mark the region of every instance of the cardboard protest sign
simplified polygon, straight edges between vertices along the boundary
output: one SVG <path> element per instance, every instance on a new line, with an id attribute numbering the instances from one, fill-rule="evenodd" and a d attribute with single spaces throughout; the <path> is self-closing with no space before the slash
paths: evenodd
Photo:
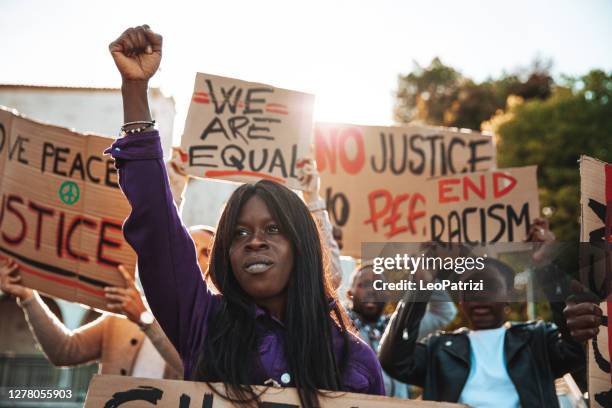
<path id="1" fill-rule="evenodd" d="M 612 303 L 609 295 L 610 291 L 612 275 L 612 254 L 609 247 L 612 242 L 612 165 L 587 156 L 582 156 L 580 163 L 581 185 L 581 242 L 589 244 L 580 246 L 581 281 L 591 283 L 589 289 L 598 294 L 602 298 L 608 298 L 608 302 L 603 302 L 600 306 L 606 317 L 612 310 Z M 611 327 L 604 325 L 594 341 L 589 341 L 589 359 L 588 363 L 589 391 L 592 407 L 607 407 L 612 401 L 612 381 L 610 369 L 610 357 L 612 349 L 612 338 Z"/>
<path id="2" fill-rule="evenodd" d="M 486 171 L 495 167 L 495 150 L 491 136 L 475 133 L 464 133 L 447 129 L 417 126 L 399 127 L 377 127 L 317 124 L 315 131 L 315 154 L 322 182 L 322 192 L 332 219 L 343 231 L 344 254 L 359 257 L 362 242 L 423 242 L 432 241 L 455 242 L 515 242 L 525 239 L 529 222 L 539 213 L 537 192 L 536 167 L 531 167 Z"/>
<path id="3" fill-rule="evenodd" d="M 2 172 L 0 183 L 1 202 L 0 217 L 0 254 L 14 258 L 19 264 L 24 284 L 47 294 L 102 309 L 106 307 L 103 288 L 108 285 L 125 286 L 124 280 L 115 268 L 123 263 L 129 271 L 134 269 L 135 255 L 122 236 L 122 222 L 129 213 L 129 206 L 118 186 L 117 177 L 112 158 L 102 155 L 103 150 L 112 143 L 112 139 L 91 135 L 87 136 L 62 128 L 32 121 L 7 110 L 0 109 L 0 165 Z"/>
<path id="4" fill-rule="evenodd" d="M 192 176 L 243 182 L 252 182 L 262 179 L 269 179 L 282 183 L 291 188 L 300 189 L 295 169 L 296 161 L 309 153 L 312 130 L 313 95 L 277 88 L 267 85 L 198 73 L 180 147 L 187 153 L 187 172 Z"/>
<path id="5" fill-rule="evenodd" d="M 95 375 L 90 383 L 85 403 L 84 408 L 116 407 L 135 408 L 155 406 L 162 408 L 227 408 L 236 406 L 215 393 L 206 383 L 182 381 L 145 379 L 121 376 Z M 407 407 L 430 408 L 458 408 L 467 406 L 461 404 L 406 400 L 371 395 L 335 392 L 330 393 L 330 397 L 321 398 L 321 408 L 380 408 Z M 278 388 L 256 387 L 257 391 L 265 391 L 261 398 L 263 407 L 270 408 L 299 408 L 300 404 L 296 390 L 292 388 Z M 224 385 L 220 383 L 211 384 L 219 392 L 224 393 Z"/>

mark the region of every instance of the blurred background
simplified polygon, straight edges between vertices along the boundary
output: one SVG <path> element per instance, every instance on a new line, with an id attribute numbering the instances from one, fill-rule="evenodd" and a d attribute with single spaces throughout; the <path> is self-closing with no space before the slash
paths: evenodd
<path id="1" fill-rule="evenodd" d="M 489 131 L 495 135 L 499 167 L 538 164 L 541 206 L 559 240 L 572 242 L 578 239 L 579 195 L 578 157 L 584 153 L 612 163 L 612 2 L 605 0 L 579 1 L 369 1 L 227 1 L 223 2 L 141 1 L 55 1 L 1 0 L 0 11 L 0 102 L 35 119 L 115 137 L 122 122 L 120 80 L 107 46 L 128 27 L 146 23 L 164 36 L 164 54 L 160 71 L 152 80 L 152 114 L 158 121 L 166 154 L 180 139 L 196 71 L 266 83 L 316 94 L 315 121 L 384 125 L 414 122 Z M 0 333 L 11 333 L 0 337 L 0 387 L 24 384 L 57 384 L 85 392 L 95 365 L 74 369 L 53 369 L 35 346 L 21 312 L 12 299 L 0 298 Z M 232 185 L 196 180 L 190 182 L 182 215 L 187 225 L 216 224 L 219 208 L 233 189 Z M 49 299 L 52 309 L 70 329 L 96 318 L 96 313 L 64 301 Z M 528 315 L 526 308 L 515 310 L 516 319 Z M 347 258 L 344 265 L 347 277 L 354 264 Z M 529 314 L 546 315 L 545 309 Z"/>

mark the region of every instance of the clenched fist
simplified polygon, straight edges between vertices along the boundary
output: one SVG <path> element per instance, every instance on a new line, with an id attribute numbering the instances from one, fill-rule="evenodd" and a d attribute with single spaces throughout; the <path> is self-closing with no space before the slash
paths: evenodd
<path id="1" fill-rule="evenodd" d="M 114 41 L 109 45 L 109 49 L 116 65 L 124 81 L 148 81 L 155 73 L 158 69 L 161 61 L 162 43 L 162 36 L 152 31 L 147 24 L 137 27 L 129 28 L 125 31 Z"/>

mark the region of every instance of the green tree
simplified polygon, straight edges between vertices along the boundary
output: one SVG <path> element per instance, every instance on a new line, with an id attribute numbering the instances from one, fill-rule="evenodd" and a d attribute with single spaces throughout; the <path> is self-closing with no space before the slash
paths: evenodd
<path id="1" fill-rule="evenodd" d="M 497 151 L 499 167 L 538 165 L 541 206 L 552 208 L 551 225 L 559 240 L 577 242 L 579 234 L 579 217 L 580 179 L 578 161 L 581 154 L 589 155 L 608 162 L 612 161 L 612 74 L 599 70 L 594 70 L 581 78 L 566 78 L 564 87 L 556 87 L 548 100 L 534 99 L 512 106 L 502 120 L 496 123 L 493 119 L 493 129 L 498 138 Z"/>
<path id="2" fill-rule="evenodd" d="M 479 130 L 481 124 L 505 106 L 507 97 L 516 94 L 526 100 L 535 99 L 545 99 L 550 97 L 553 81 L 550 75 L 551 62 L 537 58 L 527 67 L 514 74 L 504 74 L 498 79 L 491 79 L 478 83 L 464 76 L 453 68 L 442 63 L 439 58 L 434 58 L 428 67 L 424 68 L 415 63 L 415 67 L 411 73 L 399 76 L 394 119 L 399 123 L 419 122 L 425 124 L 474 129 Z"/>

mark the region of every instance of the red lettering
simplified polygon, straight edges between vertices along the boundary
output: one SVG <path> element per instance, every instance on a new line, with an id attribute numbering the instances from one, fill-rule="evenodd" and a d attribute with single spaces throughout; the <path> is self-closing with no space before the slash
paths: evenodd
<path id="1" fill-rule="evenodd" d="M 399 211 L 398 213 L 398 208 L 401 203 L 409 198 L 409 194 L 400 194 L 394 198 L 392 206 L 391 215 L 384 220 L 384 225 L 390 226 L 389 231 L 384 235 L 388 238 L 391 238 L 396 235 L 400 233 L 404 232 L 408 230 L 408 226 L 404 226 L 398 227 L 396 224 L 401 217 Z"/>
<path id="2" fill-rule="evenodd" d="M 357 128 L 345 128 L 340 135 L 341 150 L 340 148 L 340 163 L 345 171 L 350 174 L 356 174 L 360 172 L 364 165 L 365 161 L 365 150 L 362 132 Z M 347 141 L 353 139 L 355 144 L 356 150 L 355 156 L 352 160 L 347 157 Z"/>
<path id="3" fill-rule="evenodd" d="M 84 225 L 91 229 L 96 229 L 97 225 L 94 221 L 82 216 L 76 216 L 73 220 L 69 227 L 66 235 L 65 248 L 68 255 L 75 259 L 82 261 L 88 262 L 89 260 L 88 256 L 85 254 L 77 252 L 73 250 L 71 244 L 73 235 L 76 230 L 80 225 Z"/>
<path id="4" fill-rule="evenodd" d="M 370 218 L 363 222 L 367 224 L 371 223 L 374 230 L 376 233 L 378 230 L 378 226 L 377 221 L 381 218 L 386 214 L 391 206 L 392 202 L 392 197 L 390 192 L 383 189 L 372 191 L 368 196 L 368 200 L 370 211 Z M 378 211 L 376 203 L 380 198 L 384 199 L 385 203 L 383 208 Z"/>
<path id="5" fill-rule="evenodd" d="M 515 186 L 517 182 L 515 178 L 509 175 L 499 172 L 494 172 L 493 175 L 493 179 L 494 197 L 497 198 L 501 197 L 509 193 Z M 510 181 L 508 185 L 500 189 L 501 185 L 501 180 L 505 180 Z"/>
<path id="6" fill-rule="evenodd" d="M 417 219 L 425 217 L 427 211 L 415 211 L 415 207 L 419 201 L 425 204 L 426 200 L 422 194 L 418 193 L 414 193 L 411 200 L 409 205 L 408 222 L 410 231 L 412 234 L 416 234 L 416 229 L 415 222 Z"/>
<path id="7" fill-rule="evenodd" d="M 30 201 L 29 204 L 29 209 L 37 213 L 37 220 L 35 242 L 35 247 L 38 251 L 40 249 L 41 243 L 43 224 L 43 219 L 45 215 L 53 216 L 54 212 L 53 208 L 49 208 L 38 205 Z"/>
<path id="8" fill-rule="evenodd" d="M 439 203 L 443 203 L 456 202 L 461 199 L 457 196 L 447 196 L 447 193 L 452 193 L 453 189 L 450 185 L 460 184 L 460 179 L 454 178 L 448 179 L 443 179 L 438 182 L 438 197 Z"/>
<path id="9" fill-rule="evenodd" d="M 471 179 L 467 176 L 463 177 L 463 199 L 467 201 L 469 197 L 468 191 L 470 190 L 480 197 L 482 199 L 486 199 L 486 191 L 485 176 L 480 174 L 479 178 L 480 184 L 480 188 L 477 187 Z"/>
<path id="10" fill-rule="evenodd" d="M 327 167 L 327 163 L 329 163 L 329 171 L 332 175 L 336 173 L 337 142 L 337 128 L 329 128 L 329 138 L 326 138 L 323 134 L 320 128 L 316 127 L 314 136 L 315 142 L 315 156 L 317 164 L 317 168 L 319 172 L 325 171 Z"/>
<path id="11" fill-rule="evenodd" d="M 107 237 L 107 229 L 113 229 L 120 234 L 122 229 L 121 223 L 108 220 L 102 220 L 101 224 L 98 244 L 97 249 L 97 263 L 103 266 L 115 268 L 121 263 L 114 259 L 108 257 L 103 254 L 105 245 L 112 248 L 120 249 L 122 245 L 120 240 L 114 240 Z"/>
<path id="12" fill-rule="evenodd" d="M 8 244 L 13 245 L 17 245 L 21 243 L 26 236 L 27 232 L 27 226 L 26 221 L 24 217 L 13 205 L 14 201 L 20 204 L 24 204 L 23 198 L 13 194 L 9 194 L 6 200 L 6 211 L 11 213 L 19 220 L 20 226 L 20 232 L 16 235 L 11 237 L 5 233 L 3 228 L 2 235 L 4 241 Z M 6 221 L 3 214 L 3 221 L 2 225 L 5 226 L 4 221 Z"/>

